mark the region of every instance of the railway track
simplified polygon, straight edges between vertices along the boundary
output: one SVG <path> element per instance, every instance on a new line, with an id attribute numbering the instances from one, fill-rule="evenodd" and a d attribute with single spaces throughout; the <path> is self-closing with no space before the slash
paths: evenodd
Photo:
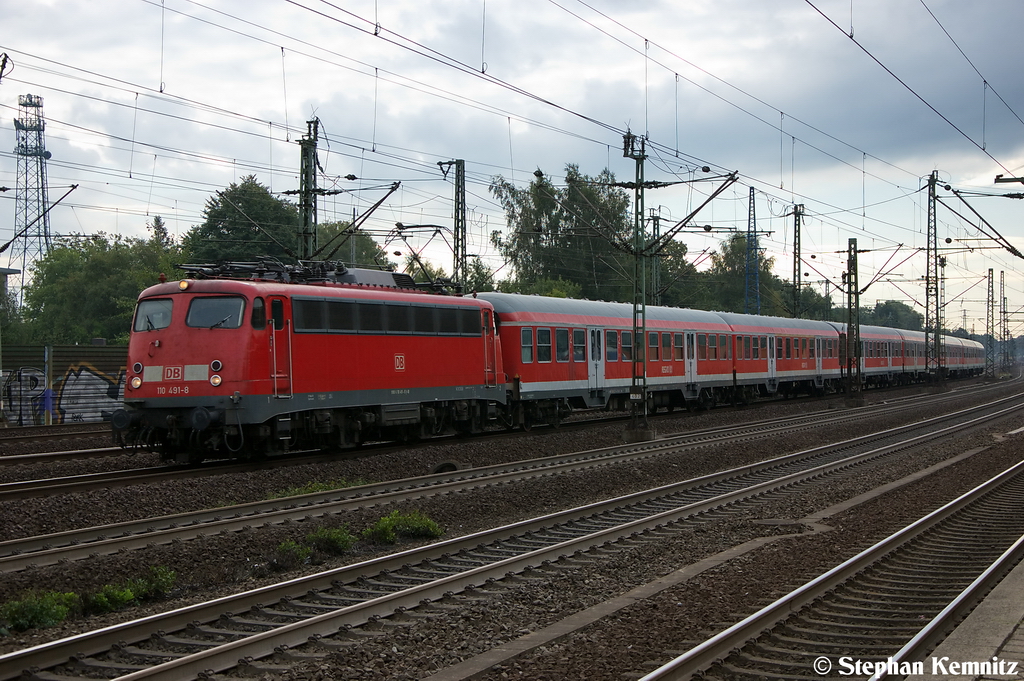
<path id="1" fill-rule="evenodd" d="M 893 668 L 901 677 L 908 672 L 924 674 L 924 658 L 999 580 L 1024 557 L 1024 461 L 880 542 L 645 676 L 644 681 L 687 679 L 699 673 L 703 679 L 818 678 L 832 674 L 866 676 Z"/>
<path id="2" fill-rule="evenodd" d="M 240 463 L 211 461 L 192 468 L 174 464 L 136 469 L 101 472 L 58 478 L 26 480 L 0 484 L 0 502 L 13 501 L 47 495 L 79 493 L 99 489 L 215 474 L 227 474 L 262 470 L 282 465 L 295 465 L 332 461 L 338 455 L 328 452 L 311 454 L 298 452 L 294 455 L 267 460 Z M 725 433 L 737 428 L 736 440 L 757 436 L 758 429 L 765 436 L 831 425 L 929 405 L 956 404 L 968 396 L 983 393 L 993 389 L 987 386 L 976 386 L 955 392 L 933 395 L 898 398 L 878 404 L 839 411 L 827 410 L 802 415 L 769 419 L 738 428 L 734 426 L 696 431 L 687 435 L 664 438 L 655 442 L 679 442 L 678 437 L 698 439 L 712 437 L 717 442 L 729 441 Z M 76 458 L 74 452 L 0 457 L 0 465 L 35 464 Z M 359 457 L 385 453 L 401 448 L 389 443 L 361 448 Z M 84 450 L 84 458 L 118 455 L 124 451 L 117 448 Z M 494 432 L 484 436 L 493 438 L 524 437 L 523 433 Z M 593 421 L 562 425 L 562 429 L 594 427 Z M 449 461 L 437 472 L 449 472 L 459 467 Z M 426 444 L 437 444 L 436 440 Z"/>
<path id="3" fill-rule="evenodd" d="M 6 445 L 21 443 L 60 440 L 69 440 L 99 437 L 110 434 L 110 426 L 108 422 L 98 424 L 83 424 L 79 426 L 22 426 L 0 429 L 0 455 Z"/>
<path id="4" fill-rule="evenodd" d="M 352 645 L 371 632 L 353 628 L 367 623 L 399 626 L 443 605 L 451 592 L 465 592 L 472 598 L 501 587 L 501 579 L 520 579 L 568 564 L 600 560 L 606 552 L 614 552 L 618 542 L 657 541 L 683 527 L 695 514 L 704 514 L 698 522 L 706 522 L 715 509 L 743 504 L 758 505 L 765 496 L 786 495 L 799 487 L 859 474 L 866 468 L 883 464 L 893 455 L 1017 413 L 1021 407 L 1020 398 L 1013 404 L 990 407 L 987 414 L 955 419 L 945 416 L 943 428 L 933 423 L 917 424 L 918 435 L 911 435 L 906 428 L 887 431 L 885 444 L 860 438 L 774 460 L 770 465 L 754 466 L 632 494 L 458 538 L 119 625 L 0 657 L 0 679 L 12 678 L 23 669 L 40 669 L 24 678 L 58 678 L 62 675 L 118 676 L 124 679 L 181 679 L 232 668 L 244 661 L 238 673 L 258 674 L 309 656 Z M 294 649 L 312 640 L 310 650 Z"/>
<path id="5" fill-rule="evenodd" d="M 810 416 L 781 418 L 752 424 L 709 429 L 637 445 L 628 445 L 426 476 L 203 511 L 130 521 L 110 525 L 0 542 L 0 572 L 9 572 L 180 541 L 220 532 L 239 533 L 255 525 L 274 525 L 334 515 L 369 505 L 407 502 L 426 497 L 546 476 L 568 474 L 600 466 L 618 465 L 712 445 L 782 436 L 798 430 L 826 427 L 864 418 L 864 411 L 851 409 L 851 413 L 820 413 Z M 912 433 L 926 433 L 949 423 L 951 417 L 943 416 L 860 438 L 859 447 Z M 140 480 L 153 481 L 211 474 L 219 471 L 218 467 L 147 473 Z M 815 455 L 815 449 L 744 467 L 744 471 L 768 470 Z M 1024 394 L 965 410 L 961 414 L 974 414 L 1024 403 Z M 97 480 L 87 483 L 93 488 L 124 482 L 107 474 L 98 474 Z M 59 484 L 46 484 L 47 493 L 56 493 L 65 488 Z M 32 492 L 21 487 L 10 494 L 28 494 Z M 736 473 L 728 471 L 706 478 L 713 479 Z M 78 491 L 81 483 L 75 482 L 66 488 Z"/>

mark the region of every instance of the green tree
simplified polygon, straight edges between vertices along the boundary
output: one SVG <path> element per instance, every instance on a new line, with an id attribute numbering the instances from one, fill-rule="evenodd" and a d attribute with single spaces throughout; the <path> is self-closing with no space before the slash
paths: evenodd
<path id="1" fill-rule="evenodd" d="M 861 323 L 882 326 L 918 331 L 923 331 L 924 316 L 909 306 L 899 301 L 889 300 L 890 301 L 877 302 L 873 310 L 861 310 Z"/>
<path id="2" fill-rule="evenodd" d="M 317 227 L 319 247 L 323 250 L 318 258 L 342 261 L 351 266 L 364 268 L 393 270 L 397 268 L 397 264 L 390 260 L 386 251 L 367 233 L 358 229 L 351 230 L 349 221 L 337 221 L 322 224 Z"/>
<path id="3" fill-rule="evenodd" d="M 432 282 L 438 279 L 442 279 L 448 276 L 443 267 L 434 265 L 421 257 L 417 258 L 410 254 L 405 256 L 403 266 L 403 271 L 413 277 L 416 282 L 421 283 Z"/>
<path id="4" fill-rule="evenodd" d="M 581 287 L 578 283 L 560 279 L 549 279 L 545 278 L 527 282 L 516 280 L 505 280 L 499 283 L 498 289 L 502 292 L 509 293 L 517 293 L 527 295 L 538 295 L 559 298 L 581 298 Z"/>
<path id="5" fill-rule="evenodd" d="M 48 344 L 88 343 L 94 338 L 103 338 L 116 343 L 126 343 L 137 297 L 142 290 L 158 282 L 159 273 L 172 272 L 174 263 L 180 262 L 181 250 L 156 228 L 161 224 L 154 220 L 153 237 L 147 240 L 100 234 L 90 237 L 65 238 L 34 264 L 33 280 L 25 290 L 23 314 L 28 330 L 21 342 Z M 4 343 L 14 342 L 5 336 Z"/>
<path id="6" fill-rule="evenodd" d="M 565 186 L 555 186 L 539 169 L 528 187 L 520 189 L 500 176 L 493 178 L 490 191 L 504 209 L 508 228 L 505 233 L 492 232 L 492 242 L 510 265 L 513 273 L 512 279 L 525 287 L 542 280 L 562 280 L 578 284 L 582 297 L 619 301 L 631 292 L 632 257 L 613 244 L 628 242 L 632 223 L 630 215 L 631 197 L 624 190 L 614 187 L 615 176 L 607 169 L 595 178 L 581 174 L 577 166 L 569 163 L 566 167 Z"/>
<path id="7" fill-rule="evenodd" d="M 464 287 L 464 291 L 468 293 L 474 291 L 481 292 L 494 290 L 494 273 L 483 261 L 480 257 L 474 257 L 468 262 L 466 281 Z"/>
<path id="8" fill-rule="evenodd" d="M 299 213 L 294 205 L 271 194 L 268 188 L 258 182 L 253 174 L 238 183 L 233 183 L 225 190 L 208 199 L 203 212 L 205 222 L 190 229 L 184 236 L 183 248 L 195 262 L 239 261 L 252 261 L 261 256 L 271 256 L 290 263 L 295 263 L 298 245 Z"/>

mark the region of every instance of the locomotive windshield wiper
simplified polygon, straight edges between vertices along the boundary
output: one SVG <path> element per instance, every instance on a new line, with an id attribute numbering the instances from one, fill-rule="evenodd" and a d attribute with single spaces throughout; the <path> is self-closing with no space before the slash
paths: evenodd
<path id="1" fill-rule="evenodd" d="M 155 326 L 152 321 L 150 316 L 148 314 L 145 319 L 146 319 L 147 331 L 150 330 L 155 330 Z"/>
<path id="2" fill-rule="evenodd" d="M 230 319 L 233 315 L 229 314 L 228 316 L 210 326 L 209 329 L 211 329 L 216 328 L 221 326 Z"/>

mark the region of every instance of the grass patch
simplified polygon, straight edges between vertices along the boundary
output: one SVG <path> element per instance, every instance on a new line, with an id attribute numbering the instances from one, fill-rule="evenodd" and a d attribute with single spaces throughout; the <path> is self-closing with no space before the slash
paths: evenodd
<path id="1" fill-rule="evenodd" d="M 399 537 L 406 538 L 436 538 L 442 536 L 444 531 L 435 521 L 418 511 L 403 514 L 396 510 L 387 516 L 381 518 L 373 525 L 362 532 L 363 538 L 374 542 L 392 544 L 396 542 Z"/>
<path id="2" fill-rule="evenodd" d="M 58 625 L 74 612 L 81 611 L 81 602 L 79 596 L 72 592 L 45 592 L 31 594 L 20 600 L 11 601 L 0 606 L 0 617 L 11 630 L 21 632 L 29 629 L 49 627 Z"/>
<path id="3" fill-rule="evenodd" d="M 292 540 L 286 540 L 277 546 L 274 557 L 271 562 L 272 567 L 280 571 L 292 569 L 304 564 L 310 557 L 312 553 L 312 549 L 305 545 Z"/>
<path id="4" fill-rule="evenodd" d="M 115 585 L 106 585 L 96 592 L 82 595 L 72 592 L 50 592 L 32 593 L 21 599 L 0 605 L 0 619 L 12 631 L 24 631 L 28 629 L 56 626 L 71 616 L 101 614 L 116 611 L 138 603 L 163 597 L 173 588 L 177 574 L 165 567 L 152 567 L 148 575 Z"/>
<path id="5" fill-rule="evenodd" d="M 353 545 L 357 539 L 346 527 L 330 528 L 321 527 L 307 535 L 305 543 L 314 550 L 329 555 L 341 555 Z"/>

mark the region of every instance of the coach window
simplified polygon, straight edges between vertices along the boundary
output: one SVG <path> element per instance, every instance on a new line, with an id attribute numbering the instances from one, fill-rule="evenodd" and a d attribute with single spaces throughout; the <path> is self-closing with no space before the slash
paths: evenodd
<path id="1" fill-rule="evenodd" d="M 786 336 L 785 341 L 785 359 L 792 359 L 791 352 L 791 345 L 792 339 Z"/>
<path id="2" fill-rule="evenodd" d="M 697 334 L 697 360 L 705 360 L 708 358 L 707 351 L 707 338 L 705 334 Z"/>
<path id="3" fill-rule="evenodd" d="M 551 362 L 552 358 L 551 337 L 551 330 L 548 328 L 537 328 L 537 362 Z"/>
<path id="4" fill-rule="evenodd" d="M 809 358 L 814 359 L 815 357 L 815 346 L 814 339 L 811 339 L 808 346 Z"/>
<path id="5" fill-rule="evenodd" d="M 572 332 L 573 354 L 573 361 L 578 362 L 586 362 L 586 333 L 584 329 L 573 329 Z"/>
<path id="6" fill-rule="evenodd" d="M 683 344 L 683 333 L 676 333 L 674 336 L 674 341 L 673 356 L 674 360 L 680 361 L 684 359 Z"/>
<path id="7" fill-rule="evenodd" d="M 622 361 L 633 361 L 633 339 L 631 331 L 622 331 L 621 336 L 621 353 Z"/>
<path id="8" fill-rule="evenodd" d="M 776 359 L 779 360 L 783 359 L 783 341 L 781 337 L 776 337 Z"/>
<path id="9" fill-rule="evenodd" d="M 719 359 L 718 347 L 717 342 L 717 334 L 708 334 L 708 355 L 709 359 L 714 360 Z"/>
<path id="10" fill-rule="evenodd" d="M 134 324 L 133 330 L 137 332 L 154 330 L 166 328 L 170 325 L 174 300 L 168 299 L 147 299 L 139 303 Z M 262 299 L 257 298 L 261 303 Z"/>
<path id="11" fill-rule="evenodd" d="M 649 350 L 648 361 L 659 361 L 659 341 L 657 332 L 652 332 L 648 334 L 648 346 Z"/>
<path id="12" fill-rule="evenodd" d="M 768 354 L 767 337 L 765 336 L 761 336 L 760 339 L 761 356 L 764 360 L 768 358 Z"/>
<path id="13" fill-rule="evenodd" d="M 522 363 L 532 363 L 534 351 L 533 342 L 533 329 L 529 327 L 523 327 L 521 330 L 521 359 Z"/>
<path id="14" fill-rule="evenodd" d="M 751 337 L 747 336 L 743 336 L 743 358 L 748 360 L 751 359 Z"/>
<path id="15" fill-rule="evenodd" d="M 606 361 L 618 361 L 618 332 L 614 330 L 606 330 L 605 335 Z"/>
<path id="16" fill-rule="evenodd" d="M 555 329 L 556 351 L 556 361 L 561 362 L 568 362 L 570 357 L 569 340 L 569 329 Z"/>
<path id="17" fill-rule="evenodd" d="M 731 359 L 731 348 L 730 337 L 726 335 L 719 335 L 718 340 L 720 351 L 720 358 L 726 360 Z"/>
<path id="18" fill-rule="evenodd" d="M 756 336 L 751 338 L 752 353 L 751 351 L 751 359 L 757 360 L 761 358 L 760 346 L 758 337 Z"/>
<path id="19" fill-rule="evenodd" d="M 802 359 L 807 359 L 807 339 L 803 337 L 800 341 L 800 353 L 799 357 Z"/>
<path id="20" fill-rule="evenodd" d="M 669 333 L 661 333 L 661 343 L 662 347 L 661 356 L 663 361 L 671 361 L 672 357 L 672 335 Z"/>

